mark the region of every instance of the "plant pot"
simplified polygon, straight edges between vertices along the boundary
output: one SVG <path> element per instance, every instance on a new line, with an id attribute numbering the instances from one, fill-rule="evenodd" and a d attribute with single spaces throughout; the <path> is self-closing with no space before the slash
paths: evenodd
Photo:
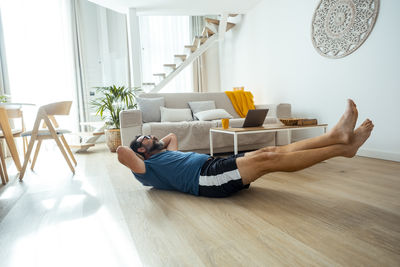
<path id="1" fill-rule="evenodd" d="M 116 152 L 117 147 L 121 145 L 121 142 L 120 129 L 106 129 L 105 132 L 106 143 L 108 147 L 111 152 Z"/>

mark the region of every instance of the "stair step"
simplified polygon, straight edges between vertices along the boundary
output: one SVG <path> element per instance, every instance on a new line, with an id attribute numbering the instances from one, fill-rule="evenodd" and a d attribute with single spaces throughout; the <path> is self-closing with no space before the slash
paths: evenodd
<path id="1" fill-rule="evenodd" d="M 142 84 L 142 85 L 147 86 L 155 86 L 155 83 L 153 82 L 145 82 L 143 83 Z"/>
<path id="2" fill-rule="evenodd" d="M 206 38 L 201 38 L 200 43 L 201 46 L 204 42 L 205 44 L 205 41 L 208 39 Z"/>
<path id="3" fill-rule="evenodd" d="M 195 36 L 193 40 L 193 41 L 192 45 L 197 47 L 201 44 L 204 43 L 207 38 L 207 36 Z"/>
<path id="4" fill-rule="evenodd" d="M 220 24 L 220 20 L 216 19 L 209 18 L 205 18 L 205 21 L 211 23 L 218 25 Z"/>
<path id="5" fill-rule="evenodd" d="M 87 149 L 87 148 L 95 146 L 96 145 L 91 143 L 88 143 L 84 144 L 73 144 L 69 145 L 70 148 L 75 149 Z"/>
<path id="6" fill-rule="evenodd" d="M 218 25 L 220 24 L 220 20 L 208 18 L 205 18 L 205 21 L 213 24 Z M 236 25 L 236 24 L 229 22 L 227 22 L 226 32 L 227 31 L 228 31 Z"/>
<path id="7" fill-rule="evenodd" d="M 103 135 L 104 133 L 104 131 L 97 131 L 95 132 L 73 132 L 72 134 L 82 137 L 89 137 L 99 135 Z"/>
<path id="8" fill-rule="evenodd" d="M 165 67 L 169 67 L 175 69 L 176 69 L 176 64 L 166 64 L 162 65 Z"/>
<path id="9" fill-rule="evenodd" d="M 156 73 L 152 75 L 155 76 L 159 76 L 165 78 L 166 77 L 166 73 Z"/>
<path id="10" fill-rule="evenodd" d="M 205 27 L 207 28 L 207 32 L 209 32 L 218 33 L 219 27 L 218 25 L 208 22 L 205 22 Z M 203 30 L 204 32 L 204 29 Z"/>
<path id="11" fill-rule="evenodd" d="M 216 33 L 215 31 L 214 33 L 214 31 L 209 28 L 211 27 L 206 26 L 203 28 L 202 35 L 205 36 L 210 37 Z"/>
<path id="12" fill-rule="evenodd" d="M 186 54 L 178 54 L 173 56 L 176 58 L 178 58 L 182 60 L 182 61 L 186 60 L 187 56 Z"/>
<path id="13" fill-rule="evenodd" d="M 200 45 L 201 45 L 207 40 L 207 36 L 201 35 L 203 36 L 196 36 L 195 38 L 197 41 L 197 45 L 200 41 Z"/>
<path id="14" fill-rule="evenodd" d="M 187 49 L 190 49 L 191 53 L 192 52 L 196 51 L 197 47 L 193 45 L 187 45 L 183 46 Z"/>

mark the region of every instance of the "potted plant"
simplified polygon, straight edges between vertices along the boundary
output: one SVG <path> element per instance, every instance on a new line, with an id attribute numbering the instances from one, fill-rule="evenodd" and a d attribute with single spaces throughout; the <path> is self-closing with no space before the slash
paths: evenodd
<path id="1" fill-rule="evenodd" d="M 8 101 L 10 97 L 9 95 L 0 95 L 0 103 L 4 103 L 8 102 Z"/>
<path id="2" fill-rule="evenodd" d="M 91 105 L 96 108 L 96 114 L 100 115 L 101 119 L 105 121 L 106 128 L 105 133 L 106 142 L 111 152 L 115 152 L 118 146 L 121 145 L 119 113 L 123 110 L 130 109 L 137 109 L 136 97 L 138 93 L 142 91 L 139 87 L 132 88 L 128 88 L 130 87 L 111 85 L 113 86 L 101 87 L 96 87 L 97 93 L 101 94 L 101 96 L 91 101 Z"/>

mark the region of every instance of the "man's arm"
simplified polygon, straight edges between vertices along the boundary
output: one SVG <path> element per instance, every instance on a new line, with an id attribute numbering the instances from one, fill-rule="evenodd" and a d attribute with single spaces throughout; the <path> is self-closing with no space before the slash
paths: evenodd
<path id="1" fill-rule="evenodd" d="M 178 141 L 176 135 L 173 133 L 171 133 L 161 139 L 161 142 L 162 140 L 164 144 L 164 148 L 171 151 L 177 151 L 178 149 Z"/>
<path id="2" fill-rule="evenodd" d="M 121 163 L 133 171 L 133 172 L 142 174 L 146 172 L 144 161 L 137 156 L 135 152 L 128 147 L 124 146 L 119 146 L 116 151 L 118 155 L 118 159 L 120 163 Z"/>

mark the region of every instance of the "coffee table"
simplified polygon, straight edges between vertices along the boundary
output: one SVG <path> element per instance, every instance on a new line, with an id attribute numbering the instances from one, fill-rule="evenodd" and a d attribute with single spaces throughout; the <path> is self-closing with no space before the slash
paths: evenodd
<path id="1" fill-rule="evenodd" d="M 325 134 L 328 124 L 322 124 L 306 126 L 283 126 L 278 124 L 274 125 L 269 124 L 259 127 L 237 128 L 232 128 L 224 129 L 221 127 L 215 128 L 211 128 L 209 132 L 210 140 L 210 155 L 213 156 L 213 142 L 212 137 L 213 133 L 230 134 L 234 136 L 234 155 L 238 154 L 238 141 L 237 139 L 238 135 L 249 134 L 264 133 L 271 132 L 288 131 L 288 143 L 291 143 L 291 133 L 293 130 L 297 130 L 317 128 L 322 128 Z"/>

